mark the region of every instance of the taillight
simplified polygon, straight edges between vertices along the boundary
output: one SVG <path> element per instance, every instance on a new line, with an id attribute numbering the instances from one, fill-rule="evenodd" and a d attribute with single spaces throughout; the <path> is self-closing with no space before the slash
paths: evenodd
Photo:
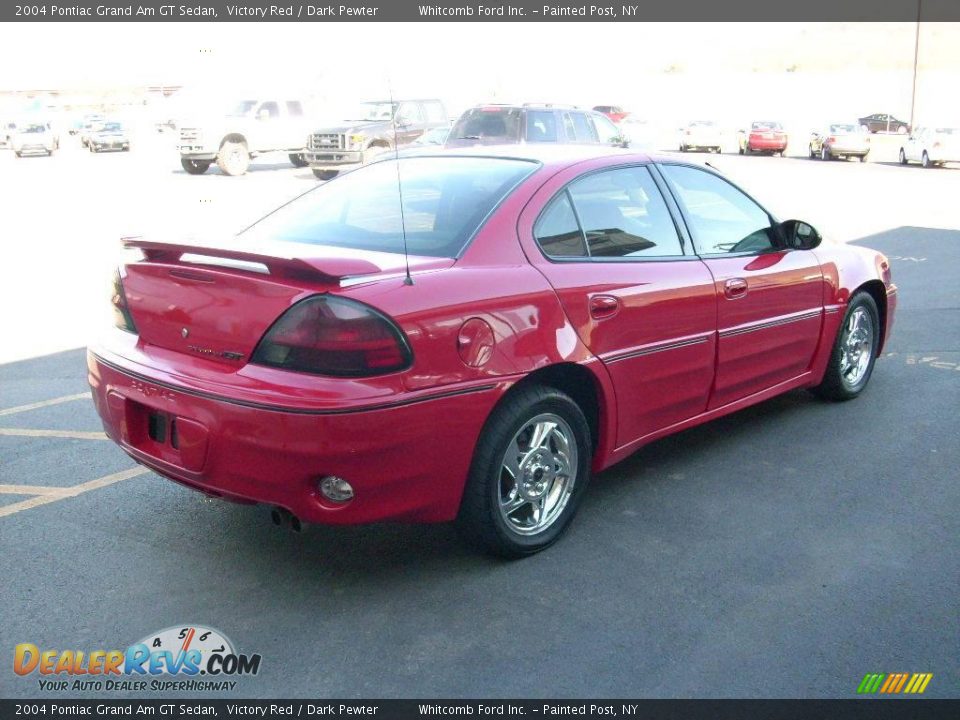
<path id="1" fill-rule="evenodd" d="M 274 323 L 261 340 L 250 359 L 252 363 L 307 373 L 345 377 L 373 376 L 402 370 L 410 365 L 413 356 L 401 330 L 388 318 L 373 308 L 352 300 L 328 295 L 317 295 L 303 300 L 289 309 Z"/>
<path id="2" fill-rule="evenodd" d="M 836 142 L 836 138 L 833 136 L 831 136 L 827 138 L 827 142 L 831 143 L 835 143 Z"/>
<path id="3" fill-rule="evenodd" d="M 119 267 L 114 274 L 111 302 L 113 307 L 114 323 L 117 328 L 133 333 L 138 333 L 132 317 L 130 313 L 121 278 Z"/>

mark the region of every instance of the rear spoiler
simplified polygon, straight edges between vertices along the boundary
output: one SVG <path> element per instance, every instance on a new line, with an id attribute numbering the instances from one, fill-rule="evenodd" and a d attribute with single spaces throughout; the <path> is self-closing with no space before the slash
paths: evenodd
<path id="1" fill-rule="evenodd" d="M 271 276 L 310 281 L 337 281 L 343 278 L 378 273 L 382 269 L 370 261 L 356 258 L 334 257 L 314 259 L 279 253 L 266 254 L 259 252 L 207 245 L 153 240 L 136 236 L 121 238 L 123 248 L 141 249 L 147 262 L 180 263 L 184 255 L 192 255 L 251 263 L 264 266 Z M 230 267 L 230 263 L 224 263 L 224 267 Z"/>

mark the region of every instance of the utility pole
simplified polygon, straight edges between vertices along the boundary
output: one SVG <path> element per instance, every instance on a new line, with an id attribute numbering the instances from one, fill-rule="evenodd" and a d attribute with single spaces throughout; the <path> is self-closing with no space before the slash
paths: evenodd
<path id="1" fill-rule="evenodd" d="M 915 35 L 915 48 L 913 68 L 912 93 L 910 115 L 910 133 L 914 131 L 916 91 L 918 66 L 919 46 L 920 24 L 922 4 L 922 0 L 917 0 L 917 4 L 918 8 Z"/>

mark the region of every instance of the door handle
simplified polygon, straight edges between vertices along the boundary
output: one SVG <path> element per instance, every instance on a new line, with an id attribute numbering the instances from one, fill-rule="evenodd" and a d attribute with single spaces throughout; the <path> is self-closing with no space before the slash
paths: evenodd
<path id="1" fill-rule="evenodd" d="M 599 320 L 611 317 L 619 311 L 620 303 L 619 299 L 614 296 L 608 295 L 595 295 L 590 298 L 589 304 L 590 314 L 593 319 Z"/>
<path id="2" fill-rule="evenodd" d="M 725 281 L 724 286 L 724 294 L 729 299 L 738 299 L 744 297 L 747 293 L 748 288 L 747 281 L 742 278 L 732 278 Z"/>

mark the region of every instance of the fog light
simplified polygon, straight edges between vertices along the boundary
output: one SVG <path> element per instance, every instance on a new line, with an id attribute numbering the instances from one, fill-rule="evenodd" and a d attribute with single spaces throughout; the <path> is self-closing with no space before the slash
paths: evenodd
<path id="1" fill-rule="evenodd" d="M 346 503 L 354 497 L 354 492 L 352 486 L 345 480 L 336 476 L 327 476 L 320 479 L 319 484 L 320 491 L 325 498 L 333 502 L 340 503 Z"/>

